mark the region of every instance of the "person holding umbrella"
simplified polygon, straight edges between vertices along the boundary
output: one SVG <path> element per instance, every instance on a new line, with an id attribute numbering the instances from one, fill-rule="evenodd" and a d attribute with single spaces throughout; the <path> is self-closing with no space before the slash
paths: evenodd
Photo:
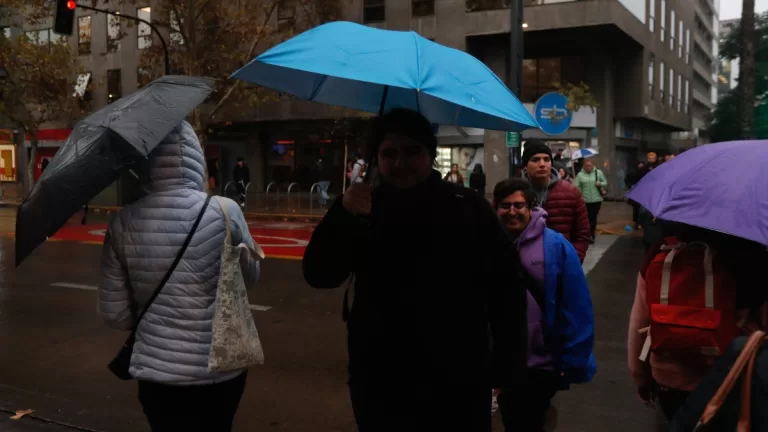
<path id="1" fill-rule="evenodd" d="M 311 287 L 322 289 L 337 288 L 352 276 L 353 299 L 350 309 L 345 295 L 344 312 L 348 330 L 349 385 L 355 419 L 361 432 L 405 430 L 412 431 L 435 430 L 490 431 L 491 388 L 513 388 L 523 382 L 526 362 L 526 291 L 521 282 L 522 269 L 510 238 L 505 234 L 488 202 L 474 191 L 442 180 L 439 172 L 433 170 L 438 145 L 429 120 L 412 110 L 396 109 L 376 119 L 373 148 L 380 174 L 380 183 L 356 183 L 335 202 L 313 234 L 303 260 L 304 278 Z M 438 271 L 456 257 L 451 251 L 473 251 L 461 257 L 462 265 L 478 272 Z M 493 335 L 493 349 L 489 352 L 488 325 Z M 455 237 L 445 232 L 461 233 Z"/>
<path id="2" fill-rule="evenodd" d="M 147 195 L 122 209 L 110 223 L 102 250 L 98 310 L 105 322 L 113 328 L 128 330 L 138 324 L 129 372 L 138 382 L 139 399 L 153 431 L 229 431 L 246 383 L 246 370 L 215 372 L 209 371 L 209 356 L 218 280 L 221 253 L 228 220 L 233 245 L 244 243 L 250 250 L 256 247 L 242 212 L 235 202 L 226 198 L 210 199 L 205 192 L 205 161 L 200 144 L 191 125 L 185 121 L 170 133 L 148 157 L 149 173 L 146 185 Z M 260 264 L 251 254 L 243 253 L 239 259 L 246 286 L 253 286 L 259 278 Z M 159 294 L 143 316 L 137 317 L 137 312 L 146 306 L 159 284 Z M 184 272 L 173 272 L 171 263 L 180 249 L 182 255 L 177 267 Z M 185 238 L 190 238 L 186 256 L 183 251 Z M 224 210 L 231 216 L 225 220 Z"/>

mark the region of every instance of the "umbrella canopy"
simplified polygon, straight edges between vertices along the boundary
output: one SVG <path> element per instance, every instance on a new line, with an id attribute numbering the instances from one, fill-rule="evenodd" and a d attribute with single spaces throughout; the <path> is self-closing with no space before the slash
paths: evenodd
<path id="1" fill-rule="evenodd" d="M 381 30 L 349 22 L 334 22 L 314 28 L 268 50 L 234 73 L 232 77 L 290 94 L 303 99 L 375 113 L 382 113 L 394 108 L 406 108 L 420 112 L 431 122 L 504 131 L 519 131 L 538 126 L 537 122 L 497 76 L 480 61 L 467 53 L 432 42 L 413 32 Z"/>
<path id="2" fill-rule="evenodd" d="M 92 198 L 119 178 L 125 170 L 146 158 L 162 139 L 211 93 L 214 81 L 208 78 L 177 76 L 166 76 L 151 83 L 146 87 L 107 106 L 87 117 L 75 126 L 70 136 L 52 160 L 37 183 L 18 209 L 16 224 L 16 262 L 17 266 L 38 246 L 65 224 L 68 219 Z"/>
<path id="3" fill-rule="evenodd" d="M 700 146 L 685 152 L 649 172 L 626 196 L 644 206 L 657 218 L 691 225 L 721 232 L 768 245 L 768 177 L 764 173 L 764 164 L 768 157 L 768 141 L 738 141 Z"/>
<path id="4" fill-rule="evenodd" d="M 581 149 L 574 151 L 571 156 L 573 158 L 571 159 L 589 158 L 599 154 L 599 152 L 595 150 L 586 148 L 582 149 Z"/>

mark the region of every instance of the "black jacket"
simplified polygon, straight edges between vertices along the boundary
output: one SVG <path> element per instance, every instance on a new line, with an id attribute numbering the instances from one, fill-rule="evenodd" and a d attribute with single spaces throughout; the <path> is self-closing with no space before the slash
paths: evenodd
<path id="1" fill-rule="evenodd" d="M 486 401 L 484 408 L 477 410 L 479 420 L 488 418 L 489 393 L 492 387 L 510 387 L 524 380 L 526 360 L 526 290 L 519 282 L 520 268 L 513 244 L 502 229 L 489 203 L 475 192 L 463 187 L 441 181 L 439 173 L 435 172 L 429 180 L 411 190 L 399 190 L 385 185 L 374 190 L 371 215 L 367 218 L 356 217 L 344 210 L 340 196 L 314 231 L 303 260 L 304 278 L 314 288 L 337 288 L 355 273 L 354 300 L 347 320 L 350 384 L 376 392 L 376 410 L 382 413 L 427 403 L 445 410 L 455 406 L 465 412 L 469 408 L 459 408 L 472 394 Z M 415 412 L 433 418 L 438 415 L 422 405 Z M 491 363 L 488 334 L 489 323 L 494 342 Z M 455 414 L 445 417 L 463 424 Z"/>
<path id="2" fill-rule="evenodd" d="M 247 165 L 243 164 L 242 166 L 236 164 L 233 171 L 233 181 L 238 182 L 242 181 L 246 186 L 250 181 L 250 173 L 249 169 Z"/>

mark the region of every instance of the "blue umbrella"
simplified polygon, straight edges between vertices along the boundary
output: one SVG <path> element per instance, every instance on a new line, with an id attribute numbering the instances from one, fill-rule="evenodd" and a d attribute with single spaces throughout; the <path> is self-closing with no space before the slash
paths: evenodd
<path id="1" fill-rule="evenodd" d="M 571 157 L 572 159 L 589 158 L 599 154 L 598 151 L 592 150 L 594 149 L 582 148 L 584 149 L 580 149 L 573 152 Z"/>
<path id="2" fill-rule="evenodd" d="M 413 32 L 390 31 L 377 29 L 349 22 L 334 22 L 314 28 L 268 50 L 234 73 L 232 77 L 308 100 L 380 114 L 394 108 L 407 108 L 420 112 L 433 123 L 507 131 L 519 131 L 538 126 L 537 122 L 497 76 L 480 61 L 468 54 L 430 41 Z"/>

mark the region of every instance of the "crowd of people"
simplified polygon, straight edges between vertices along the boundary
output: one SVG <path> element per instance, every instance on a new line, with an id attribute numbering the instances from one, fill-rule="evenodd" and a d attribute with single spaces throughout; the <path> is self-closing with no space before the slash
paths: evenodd
<path id="1" fill-rule="evenodd" d="M 376 119 L 373 146 L 377 170 L 375 180 L 360 154 L 352 163 L 349 188 L 332 202 L 309 242 L 302 263 L 304 280 L 315 289 L 347 288 L 341 310 L 348 331 L 349 389 L 354 416 L 360 432 L 446 430 L 490 432 L 492 398 L 496 398 L 506 431 L 542 432 L 550 419 L 554 394 L 591 381 L 597 371 L 592 300 L 582 264 L 594 237 L 598 213 L 609 183 L 589 159 L 573 179 L 553 164 L 553 151 L 542 141 L 528 139 L 522 157 L 523 175 L 496 183 L 490 203 L 484 196 L 485 178 L 480 167 L 467 189 L 456 168 L 444 176 L 434 169 L 438 146 L 431 123 L 417 112 L 397 108 Z M 110 224 L 103 249 L 99 312 L 112 327 L 136 330 L 135 346 L 130 361 L 130 374 L 139 381 L 139 398 L 154 431 L 229 431 L 245 385 L 246 368 L 218 372 L 209 365 L 216 329 L 211 327 L 220 283 L 233 275 L 220 273 L 217 263 L 227 257 L 228 247 L 238 245 L 240 272 L 246 286 L 257 283 L 261 263 L 240 206 L 230 199 L 210 200 L 205 192 L 203 152 L 192 128 L 185 122 L 173 131 L 150 156 L 149 195 L 122 209 Z M 742 328 L 766 323 L 765 292 L 750 289 L 749 276 L 765 257 L 765 247 L 709 231 L 653 220 L 663 236 L 648 244 L 648 256 L 638 275 L 628 340 L 629 366 L 643 401 L 658 403 L 679 432 L 690 431 L 675 412 L 696 412 L 689 396 L 709 373 L 714 358 L 695 344 L 713 332 L 720 353 Z M 686 314 L 661 317 L 664 307 L 700 295 L 693 285 L 705 279 L 708 308 L 714 296 L 719 320 L 733 328 L 681 322 Z M 165 273 L 177 247 L 195 252 L 175 260 L 185 271 Z M 634 182 L 656 167 L 656 155 L 650 154 Z M 437 271 L 448 258 L 462 261 L 458 271 Z M 247 171 L 240 165 L 239 183 L 247 181 Z M 151 294 L 159 282 L 162 290 L 154 303 Z M 699 354 L 680 356 L 680 345 Z M 144 316 L 135 313 L 150 304 Z M 640 222 L 644 208 L 635 213 Z"/>

